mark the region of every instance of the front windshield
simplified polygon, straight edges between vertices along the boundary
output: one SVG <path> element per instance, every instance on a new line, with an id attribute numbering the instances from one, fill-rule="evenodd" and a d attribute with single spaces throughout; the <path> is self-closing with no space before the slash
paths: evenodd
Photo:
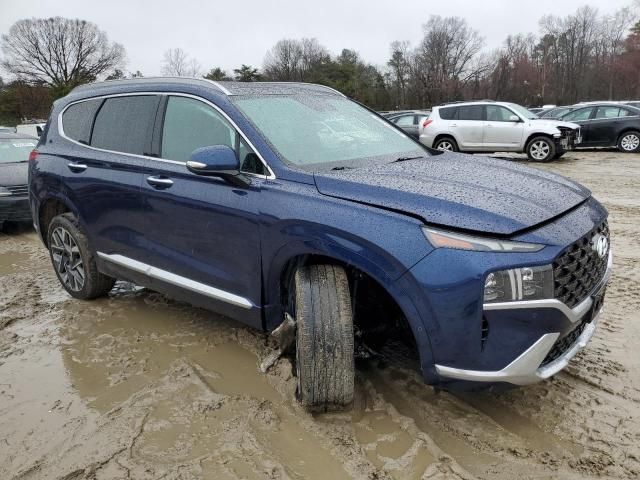
<path id="1" fill-rule="evenodd" d="M 0 164 L 9 163 L 24 162 L 28 161 L 30 152 L 36 147 L 36 140 L 28 138 L 14 138 L 10 139 L 0 139 Z"/>
<path id="2" fill-rule="evenodd" d="M 520 116 L 527 119 L 531 120 L 538 119 L 539 117 L 525 108 L 521 106 L 516 104 L 511 103 L 507 105 L 513 110 Z"/>
<path id="3" fill-rule="evenodd" d="M 302 168 L 317 169 L 327 169 L 333 167 L 357 168 L 372 163 L 387 163 L 402 158 L 426 156 L 427 152 L 403 133 L 364 108 L 346 98 L 322 95 L 269 95 L 265 96 L 239 96 L 232 100 L 286 162 Z"/>

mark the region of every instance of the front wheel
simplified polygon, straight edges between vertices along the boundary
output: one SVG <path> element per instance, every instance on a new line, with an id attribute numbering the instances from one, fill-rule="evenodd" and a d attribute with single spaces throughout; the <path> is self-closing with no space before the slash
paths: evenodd
<path id="1" fill-rule="evenodd" d="M 556 155 L 556 147 L 554 142 L 550 138 L 541 136 L 532 139 L 527 146 L 526 152 L 530 160 L 541 162 L 548 162 L 554 159 Z"/>
<path id="2" fill-rule="evenodd" d="M 106 295 L 113 287 L 115 280 L 99 272 L 96 265 L 94 257 L 89 247 L 87 238 L 74 215 L 70 213 L 66 213 L 56 216 L 51 222 L 48 229 L 48 245 L 53 266 L 57 276 L 62 286 L 72 297 L 87 300 Z"/>
<path id="3" fill-rule="evenodd" d="M 619 139 L 618 144 L 619 150 L 625 153 L 635 153 L 640 151 L 640 132 L 633 131 L 624 133 Z"/>
<path id="4" fill-rule="evenodd" d="M 444 151 L 458 152 L 459 148 L 456 142 L 453 138 L 448 137 L 444 137 L 437 140 L 435 143 L 433 148 L 437 150 Z"/>
<path id="5" fill-rule="evenodd" d="M 295 314 L 297 327 L 296 340 L 296 363 L 299 401 L 308 409 L 316 411 L 326 411 L 344 408 L 352 403 L 354 392 L 354 336 L 351 301 L 347 276 L 343 268 L 335 265 L 313 265 L 297 269 L 295 276 Z"/>

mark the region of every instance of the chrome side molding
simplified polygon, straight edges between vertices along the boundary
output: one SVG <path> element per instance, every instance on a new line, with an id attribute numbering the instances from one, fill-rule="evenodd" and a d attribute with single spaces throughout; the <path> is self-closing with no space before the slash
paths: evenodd
<path id="1" fill-rule="evenodd" d="M 96 253 L 102 259 L 115 264 L 156 279 L 206 296 L 210 298 L 228 303 L 242 308 L 249 309 L 254 307 L 253 303 L 249 300 L 245 298 L 193 280 L 152 266 L 118 254 L 108 254 L 101 252 Z"/>

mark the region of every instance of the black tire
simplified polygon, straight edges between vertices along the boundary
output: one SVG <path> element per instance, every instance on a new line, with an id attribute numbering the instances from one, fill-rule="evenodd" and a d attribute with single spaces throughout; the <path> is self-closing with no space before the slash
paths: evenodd
<path id="1" fill-rule="evenodd" d="M 433 148 L 437 150 L 445 151 L 458 152 L 459 148 L 457 142 L 451 137 L 447 136 L 439 138 L 434 144 Z"/>
<path id="2" fill-rule="evenodd" d="M 530 140 L 526 148 L 526 152 L 529 159 L 533 161 L 544 162 L 548 162 L 552 160 L 556 157 L 556 146 L 553 140 L 548 137 L 542 136 L 538 136 Z"/>
<path id="3" fill-rule="evenodd" d="M 618 150 L 624 153 L 636 153 L 640 151 L 640 132 L 636 131 L 627 131 L 622 134 L 618 140 L 617 145 Z"/>
<path id="4" fill-rule="evenodd" d="M 313 265 L 297 269 L 294 280 L 295 288 L 295 315 L 297 328 L 296 339 L 296 362 L 298 389 L 298 398 L 302 405 L 313 411 L 325 411 L 342 409 L 352 403 L 354 394 L 354 339 L 352 311 L 348 280 L 346 273 L 342 267 L 333 265 Z"/>
<path id="5" fill-rule="evenodd" d="M 103 274 L 98 271 L 93 253 L 89 246 L 87 238 L 74 215 L 70 213 L 66 213 L 54 217 L 48 228 L 48 246 L 53 267 L 62 286 L 72 297 L 85 300 L 97 298 L 106 295 L 113 287 L 116 280 Z"/>

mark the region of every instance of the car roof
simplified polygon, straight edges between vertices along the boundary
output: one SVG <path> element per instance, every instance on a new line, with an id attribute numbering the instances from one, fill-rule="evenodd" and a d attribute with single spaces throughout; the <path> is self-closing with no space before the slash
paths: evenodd
<path id="1" fill-rule="evenodd" d="M 137 87 L 146 86 L 151 89 L 161 86 L 165 87 L 170 86 L 177 88 L 184 86 L 195 86 L 209 88 L 228 96 L 241 95 L 281 95 L 306 94 L 328 94 L 340 96 L 345 96 L 331 87 L 317 84 L 292 82 L 248 82 L 226 81 L 214 81 L 201 78 L 181 77 L 144 77 L 135 79 L 113 80 L 84 84 L 73 89 L 71 94 L 97 95 L 104 94 L 112 94 L 120 89 L 123 93 L 130 87 Z"/>
<path id="2" fill-rule="evenodd" d="M 22 134 L 16 133 L 0 132 L 0 139 L 23 139 L 38 140 L 37 137 L 36 137 L 29 135 Z"/>
<path id="3" fill-rule="evenodd" d="M 450 102 L 442 104 L 433 108 L 440 108 L 461 106 L 474 105 L 498 105 L 503 106 L 512 105 L 514 102 L 505 102 L 489 100 L 478 100 L 474 101 L 462 101 Z"/>

